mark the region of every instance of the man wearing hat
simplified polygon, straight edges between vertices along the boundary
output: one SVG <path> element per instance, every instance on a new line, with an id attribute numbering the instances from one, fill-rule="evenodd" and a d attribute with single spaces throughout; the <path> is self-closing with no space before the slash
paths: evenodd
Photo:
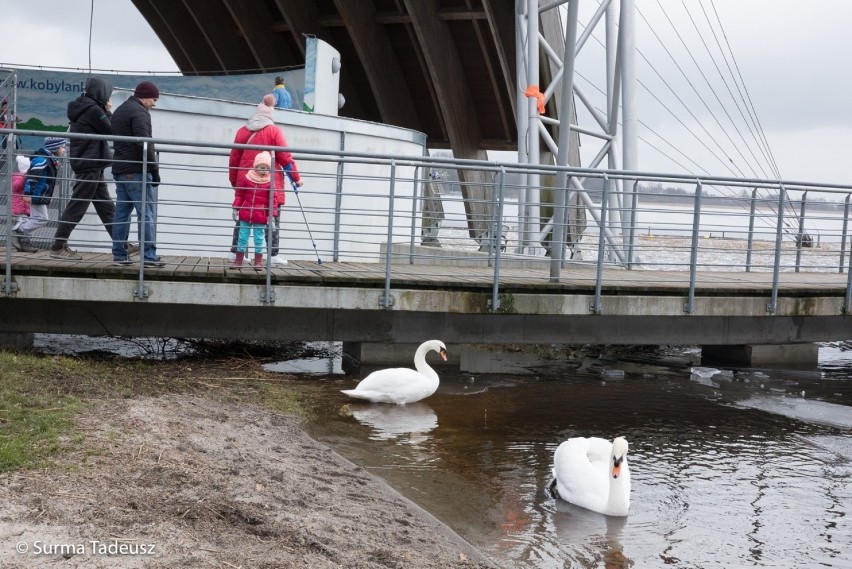
<path id="1" fill-rule="evenodd" d="M 58 159 L 64 155 L 66 139 L 59 137 L 46 137 L 42 148 L 36 151 L 31 158 L 30 166 L 24 184 L 23 201 L 30 204 L 30 216 L 24 219 L 17 229 L 13 230 L 12 245 L 19 251 L 32 251 L 33 247 L 30 240 L 35 231 L 44 226 L 48 220 L 48 206 L 54 192 L 58 167 Z"/>
<path id="2" fill-rule="evenodd" d="M 131 212 L 136 211 L 139 237 L 145 266 L 156 267 L 165 266 L 156 253 L 155 209 L 156 201 L 154 189 L 161 182 L 154 143 L 150 142 L 129 142 L 116 140 L 114 144 L 112 171 L 116 187 L 116 210 L 112 233 L 114 262 L 120 264 L 130 264 L 125 244 L 129 233 Z M 112 133 L 117 136 L 144 138 L 152 138 L 150 110 L 158 102 L 159 90 L 153 82 L 142 81 L 135 88 L 134 95 L 130 97 L 115 110 L 112 117 Z"/>

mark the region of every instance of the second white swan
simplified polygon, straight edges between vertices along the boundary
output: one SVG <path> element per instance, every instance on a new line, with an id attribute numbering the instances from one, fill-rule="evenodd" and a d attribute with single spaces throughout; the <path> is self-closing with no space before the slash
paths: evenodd
<path id="1" fill-rule="evenodd" d="M 628 516 L 630 504 L 630 473 L 627 460 L 628 442 L 622 437 L 617 437 L 611 442 L 605 439 L 577 437 L 569 439 L 560 444 L 554 453 L 553 482 L 559 498 L 584 508 L 610 516 Z"/>
<path id="2" fill-rule="evenodd" d="M 360 382 L 354 389 L 341 391 L 348 396 L 374 402 L 404 404 L 421 400 L 433 394 L 439 386 L 439 376 L 428 364 L 425 359 L 426 354 L 431 351 L 436 351 L 444 361 L 448 360 L 445 344 L 439 340 L 429 340 L 418 347 L 414 357 L 414 362 L 416 370 L 408 368 L 390 368 L 378 370 L 371 373 Z"/>

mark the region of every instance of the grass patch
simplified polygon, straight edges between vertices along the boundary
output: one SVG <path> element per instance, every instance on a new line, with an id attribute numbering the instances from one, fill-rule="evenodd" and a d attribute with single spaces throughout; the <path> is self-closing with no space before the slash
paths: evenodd
<path id="1" fill-rule="evenodd" d="M 281 413 L 305 416 L 305 410 L 301 403 L 298 392 L 279 383 L 271 383 L 261 385 L 258 393 L 257 402 L 265 407 Z"/>
<path id="2" fill-rule="evenodd" d="M 61 381 L 69 375 L 68 366 L 51 358 L 44 358 L 0 352 L 0 367 L 3 371 L 0 381 L 0 472 L 42 466 L 48 458 L 57 452 L 73 424 L 72 416 L 84 407 L 84 402 L 61 387 Z"/>
<path id="3" fill-rule="evenodd" d="M 82 403 L 73 397 L 53 396 L 23 396 L 3 390 L 0 394 L 0 473 L 21 468 L 42 466 L 46 460 L 60 449 L 60 439 L 72 426 L 72 416 L 83 407 Z"/>
<path id="4" fill-rule="evenodd" d="M 260 405 L 277 412 L 305 416 L 298 392 L 287 385 L 287 378 L 281 374 L 263 371 L 263 359 L 250 354 L 223 351 L 215 354 L 212 350 L 190 359 L 166 361 L 97 356 L 91 357 L 47 356 L 32 353 L 0 350 L 0 472 L 49 466 L 51 457 L 62 450 L 82 446 L 85 442 L 84 435 L 74 430 L 74 417 L 91 403 L 105 400 L 164 395 L 170 393 L 209 393 L 214 387 L 216 395 Z"/>

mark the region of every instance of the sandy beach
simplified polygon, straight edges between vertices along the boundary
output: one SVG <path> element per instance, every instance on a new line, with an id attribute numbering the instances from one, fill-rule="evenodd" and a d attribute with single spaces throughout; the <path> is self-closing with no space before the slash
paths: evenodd
<path id="1" fill-rule="evenodd" d="M 438 520 L 381 481 L 314 440 L 299 427 L 299 419 L 214 394 L 174 394 L 97 402 L 77 417 L 77 431 L 84 433 L 85 441 L 57 458 L 58 463 L 46 470 L 13 472 L 0 477 L 0 568 L 56 567 L 81 568 L 166 568 L 189 567 L 245 568 L 483 568 L 497 566 Z"/>

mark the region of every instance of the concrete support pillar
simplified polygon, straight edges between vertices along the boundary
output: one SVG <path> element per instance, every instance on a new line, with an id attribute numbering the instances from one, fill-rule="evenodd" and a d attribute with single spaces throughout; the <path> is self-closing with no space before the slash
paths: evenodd
<path id="1" fill-rule="evenodd" d="M 517 375 L 531 374 L 528 368 L 540 363 L 542 358 L 537 354 L 513 350 L 507 351 L 497 346 L 487 346 L 468 344 L 453 344 L 448 347 L 448 359 L 446 363 L 435 356 L 427 357 L 430 366 L 436 368 L 445 367 L 458 368 L 461 372 L 480 373 L 501 373 Z M 344 343 L 343 342 L 343 368 L 346 373 L 357 373 L 361 367 L 365 368 L 365 372 L 380 367 L 412 367 L 414 354 L 419 344 Z"/>
<path id="2" fill-rule="evenodd" d="M 0 333 L 0 346 L 16 349 L 26 349 L 34 347 L 34 333 Z"/>
<path id="3" fill-rule="evenodd" d="M 369 343 L 343 342 L 343 368 L 346 373 L 355 373 L 359 367 L 371 368 L 380 367 L 413 367 L 413 357 L 420 344 L 396 343 Z M 426 355 L 431 367 L 448 366 L 458 367 L 460 360 L 460 347 L 448 348 L 448 359 L 445 364 L 435 353 L 432 357 Z"/>
<path id="4" fill-rule="evenodd" d="M 793 366 L 816 366 L 818 362 L 818 345 L 813 343 L 766 345 L 702 346 L 702 365 L 708 365 L 713 363 L 754 367 L 766 367 L 773 368 Z"/>

